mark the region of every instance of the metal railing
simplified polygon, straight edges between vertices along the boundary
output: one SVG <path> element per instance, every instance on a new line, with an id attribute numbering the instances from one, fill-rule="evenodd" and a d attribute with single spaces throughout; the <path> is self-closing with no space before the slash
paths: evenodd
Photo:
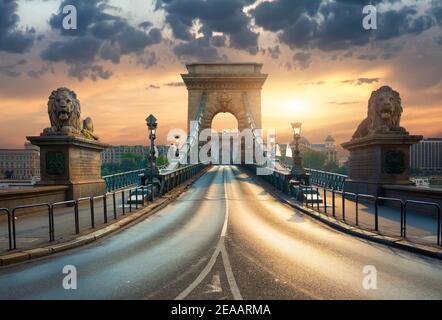
<path id="1" fill-rule="evenodd" d="M 115 189 L 105 194 L 93 197 L 85 197 L 74 200 L 52 203 L 44 203 L 20 206 L 15 207 L 12 211 L 4 208 L 0 208 L 0 212 L 7 215 L 9 250 L 17 249 L 17 235 L 16 228 L 21 226 L 22 221 L 26 220 L 26 215 L 17 220 L 17 212 L 22 210 L 31 209 L 45 208 L 48 216 L 48 219 L 44 226 L 48 226 L 49 242 L 55 241 L 55 233 L 56 229 L 54 221 L 54 213 L 55 209 L 66 208 L 60 215 L 65 215 L 73 220 L 72 229 L 74 234 L 78 235 L 81 231 L 94 229 L 101 225 L 107 225 L 113 218 L 113 220 L 146 206 L 156 198 L 165 194 L 200 172 L 208 165 L 205 164 L 198 164 L 179 168 L 177 170 L 163 174 L 158 177 L 159 182 L 155 185 L 151 184 L 144 186 L 137 185 L 127 188 L 118 188 L 124 184 L 115 184 Z M 128 177 L 141 171 L 137 170 L 125 175 Z M 27 232 L 34 232 L 34 224 Z M 118 174 L 119 178 L 127 173 Z M 130 181 L 129 178 L 124 181 Z M 83 228 L 80 222 L 83 222 Z"/>
<path id="2" fill-rule="evenodd" d="M 12 223 L 12 234 L 9 236 L 12 237 L 12 245 L 13 249 L 17 249 L 16 240 L 16 212 L 19 210 L 29 209 L 33 209 L 43 207 L 47 208 L 48 216 L 49 241 L 54 241 L 54 223 L 52 205 L 51 205 L 47 203 L 41 203 L 39 204 L 35 204 L 19 206 L 15 207 L 12 211 L 11 219 Z"/>
<path id="3" fill-rule="evenodd" d="M 319 186 L 331 189 L 339 190 L 343 190 L 344 186 L 347 176 L 345 175 L 318 170 L 307 168 L 305 169 L 310 175 L 311 183 Z"/>
<path id="4" fill-rule="evenodd" d="M 438 245 L 442 245 L 441 240 L 442 235 L 441 234 L 442 229 L 441 222 L 442 224 L 441 217 L 441 209 L 439 204 L 431 202 L 419 201 L 410 200 L 406 200 L 404 205 L 403 214 L 404 214 L 403 219 L 403 227 L 404 225 L 403 234 L 405 238 L 406 236 L 407 214 L 407 209 L 410 204 L 428 206 L 435 208 L 436 210 L 438 220 L 437 225 L 437 243 Z"/>
<path id="5" fill-rule="evenodd" d="M 107 192 L 109 192 L 124 188 L 135 185 L 140 184 L 141 180 L 140 179 L 140 175 L 144 173 L 146 169 L 139 169 L 135 170 L 106 176 L 101 177 L 103 178 L 106 184 L 106 188 Z"/>
<path id="6" fill-rule="evenodd" d="M 189 165 L 189 166 L 182 167 L 174 171 L 165 173 L 166 174 L 161 174 L 159 180 L 160 180 L 159 189 L 158 191 L 159 195 L 163 195 L 190 178 L 203 170 L 208 165 L 200 163 L 202 164 Z"/>
<path id="7" fill-rule="evenodd" d="M 278 190 L 289 196 L 294 197 L 303 206 L 319 213 L 329 215 L 328 206 L 328 199 L 327 194 L 331 194 L 331 215 L 335 218 L 344 222 L 350 225 L 350 214 L 354 213 L 355 221 L 355 226 L 361 228 L 360 223 L 360 205 L 363 201 L 372 203 L 374 209 L 373 216 L 374 220 L 370 230 L 378 232 L 387 226 L 381 224 L 379 212 L 383 203 L 391 202 L 397 205 L 391 210 L 397 210 L 400 220 L 400 237 L 407 238 L 407 218 L 409 206 L 413 205 L 421 207 L 433 207 L 437 219 L 436 244 L 442 247 L 442 211 L 439 204 L 433 202 L 429 202 L 409 200 L 404 201 L 397 198 L 380 197 L 369 195 L 352 193 L 337 189 L 320 186 L 307 186 L 294 183 L 289 172 L 283 171 L 275 171 L 270 175 L 263 175 L 259 176 Z M 336 195 L 341 195 L 341 219 L 339 219 L 336 213 L 337 204 Z M 347 206 L 349 201 L 353 202 L 355 208 L 354 212 L 349 212 Z M 254 174 L 256 169 L 254 165 L 244 166 Z M 320 200 L 321 191 L 325 198 Z"/>
<path id="8" fill-rule="evenodd" d="M 330 172 L 314 169 L 309 168 L 305 168 L 306 172 L 310 175 L 310 180 L 312 184 L 331 189 L 343 191 L 345 182 L 349 176 L 346 175 Z M 291 169 L 291 165 L 289 165 L 283 162 L 279 162 L 284 169 L 289 173 Z"/>

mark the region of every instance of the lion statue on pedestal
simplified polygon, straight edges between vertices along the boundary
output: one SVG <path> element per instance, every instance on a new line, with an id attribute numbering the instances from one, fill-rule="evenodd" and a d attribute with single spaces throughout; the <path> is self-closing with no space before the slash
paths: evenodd
<path id="1" fill-rule="evenodd" d="M 51 93 L 48 103 L 48 110 L 51 126 L 43 131 L 43 135 L 68 135 L 77 136 L 93 140 L 98 140 L 98 137 L 93 134 L 94 129 L 93 126 L 92 119 L 88 117 L 84 120 L 81 119 L 81 108 L 80 103 L 75 92 L 67 88 L 59 88 Z"/>
<path id="2" fill-rule="evenodd" d="M 403 110 L 399 93 L 388 86 L 384 86 L 373 92 L 372 93 L 368 103 L 368 116 L 358 127 L 352 138 L 355 139 L 362 138 L 372 134 L 408 133 L 404 128 L 400 126 L 400 121 Z"/>

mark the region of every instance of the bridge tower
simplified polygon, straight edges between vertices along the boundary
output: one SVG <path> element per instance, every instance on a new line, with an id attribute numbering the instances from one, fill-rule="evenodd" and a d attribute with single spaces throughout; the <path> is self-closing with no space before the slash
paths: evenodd
<path id="1" fill-rule="evenodd" d="M 191 136 L 193 131 L 200 131 L 206 129 L 211 128 L 212 121 L 218 113 L 227 112 L 231 113 L 238 120 L 238 129 L 241 131 L 245 129 L 262 129 L 261 114 L 261 90 L 267 78 L 267 74 L 261 74 L 262 64 L 254 63 L 194 63 L 186 65 L 188 73 L 181 75 L 188 91 L 188 128 L 189 136 Z M 192 121 L 198 121 L 199 125 L 197 129 L 191 127 Z"/>

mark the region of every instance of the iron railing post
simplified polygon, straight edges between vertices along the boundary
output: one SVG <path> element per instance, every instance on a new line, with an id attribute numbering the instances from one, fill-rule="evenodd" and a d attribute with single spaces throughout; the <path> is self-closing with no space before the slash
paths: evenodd
<path id="1" fill-rule="evenodd" d="M 94 202 L 94 198 L 92 197 L 89 198 L 90 206 L 90 210 L 91 222 L 91 226 L 94 230 L 95 226 L 95 215 Z"/>
<path id="2" fill-rule="evenodd" d="M 79 218 L 79 207 L 78 200 L 75 200 L 74 203 L 74 216 L 75 222 L 74 220 L 75 228 L 75 233 L 78 234 L 80 233 Z"/>
<path id="3" fill-rule="evenodd" d="M 324 213 L 327 215 L 328 214 L 327 209 L 327 190 L 325 186 L 324 189 Z"/>
<path id="4" fill-rule="evenodd" d="M 113 205 L 114 219 L 117 219 L 117 215 L 116 200 L 116 196 L 115 192 L 112 193 Z"/>
<path id="5" fill-rule="evenodd" d="M 122 190 L 122 215 L 125 215 L 125 192 L 126 191 Z"/>
<path id="6" fill-rule="evenodd" d="M 105 193 L 103 196 L 103 206 L 104 222 L 106 225 L 108 221 L 107 212 L 107 196 Z"/>
<path id="7" fill-rule="evenodd" d="M 355 199 L 355 220 L 356 226 L 359 226 L 359 196 L 360 195 L 356 194 Z"/>
<path id="8" fill-rule="evenodd" d="M 375 203 L 375 231 L 378 231 L 379 230 L 378 221 L 378 202 L 376 198 Z"/>
<path id="9" fill-rule="evenodd" d="M 343 221 L 346 221 L 345 203 L 345 191 L 342 191 L 342 217 Z"/>

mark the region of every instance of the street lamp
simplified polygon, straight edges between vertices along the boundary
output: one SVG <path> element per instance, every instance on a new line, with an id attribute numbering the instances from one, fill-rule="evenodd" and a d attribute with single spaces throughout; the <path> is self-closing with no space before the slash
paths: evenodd
<path id="1" fill-rule="evenodd" d="M 299 145 L 299 141 L 301 137 L 301 133 L 302 123 L 298 122 L 295 122 L 291 124 L 293 131 L 294 135 L 295 145 L 293 152 L 293 164 L 291 172 L 292 176 L 297 180 L 307 185 L 309 184 L 309 175 L 308 175 L 303 167 L 302 163 L 302 159 L 300 155 Z"/>
<path id="2" fill-rule="evenodd" d="M 146 123 L 149 130 L 150 148 L 150 157 L 149 176 L 149 181 L 151 185 L 151 197 L 153 201 L 153 197 L 154 199 L 153 188 L 154 180 L 157 180 L 159 173 L 158 169 L 156 165 L 155 145 L 156 133 L 157 126 L 158 126 L 157 120 L 151 113 L 146 119 Z"/>

